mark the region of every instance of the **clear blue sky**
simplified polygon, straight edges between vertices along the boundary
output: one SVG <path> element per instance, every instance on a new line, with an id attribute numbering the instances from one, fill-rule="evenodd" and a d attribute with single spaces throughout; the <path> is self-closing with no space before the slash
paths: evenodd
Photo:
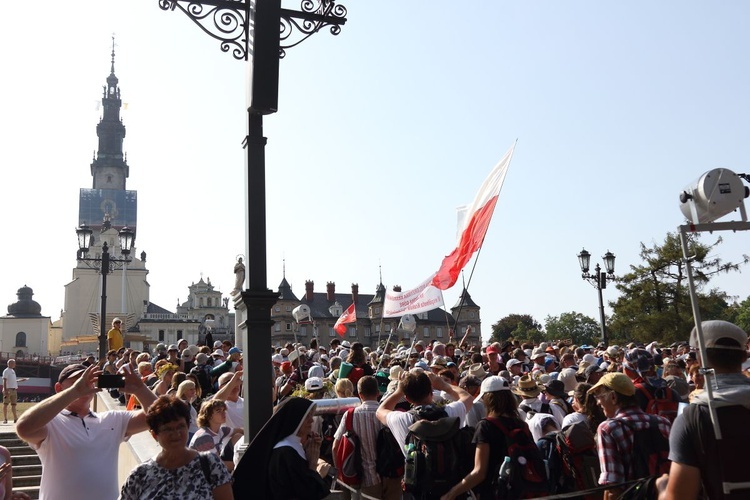
<path id="1" fill-rule="evenodd" d="M 299 296 L 308 278 L 322 291 L 329 280 L 345 291 L 356 281 L 362 293 L 374 293 L 380 264 L 385 285 L 415 286 L 431 274 L 455 244 L 456 206 L 470 203 L 482 180 L 517 137 L 519 143 L 468 292 L 481 307 L 486 333 L 492 322 L 510 313 L 531 313 L 537 320 L 573 310 L 598 318 L 596 290 L 581 280 L 576 255 L 584 247 L 598 258 L 609 249 L 616 254 L 618 272 L 638 263 L 639 242 L 656 243 L 682 222 L 677 199 L 680 190 L 712 167 L 750 172 L 747 150 L 750 78 L 745 58 L 750 41 L 750 5 L 744 2 L 517 2 L 377 1 L 349 0 L 347 23 L 338 37 L 322 32 L 290 51 L 281 63 L 279 113 L 266 118 L 269 286 L 276 290 L 286 258 L 286 276 Z M 82 0 L 73 4 L 46 0 L 29 20 L 30 7 L 18 2 L 5 7 L 6 28 L 0 31 L 3 59 L 0 159 L 3 191 L 0 204 L 6 234 L 0 247 L 2 307 L 15 301 L 15 290 L 27 283 L 46 314 L 57 320 L 75 261 L 78 189 L 92 186 L 89 165 L 96 146 L 97 105 L 109 70 L 110 36 L 117 34 L 116 72 L 127 108 L 123 113 L 130 175 L 127 187 L 139 192 L 137 251 L 147 251 L 152 301 L 171 310 L 202 273 L 227 294 L 232 287 L 234 257 L 245 252 L 244 179 L 244 64 L 225 54 L 182 13 L 161 11 L 156 1 Z M 731 261 L 750 250 L 750 234 L 729 234 L 719 249 L 720 257 Z M 715 285 L 744 300 L 750 293 L 746 273 L 717 279 Z M 444 295 L 449 307 L 458 299 L 459 285 Z M 604 299 L 614 300 L 617 291 L 608 288 Z"/>

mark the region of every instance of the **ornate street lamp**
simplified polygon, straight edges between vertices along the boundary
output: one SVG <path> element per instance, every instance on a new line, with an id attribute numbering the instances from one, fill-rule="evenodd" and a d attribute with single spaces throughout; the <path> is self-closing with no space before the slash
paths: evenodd
<path id="1" fill-rule="evenodd" d="M 99 359 L 104 361 L 107 353 L 107 326 L 106 322 L 107 302 L 107 275 L 114 270 L 114 265 L 120 263 L 126 266 L 131 260 L 126 257 L 130 254 L 135 238 L 135 233 L 126 226 L 121 229 L 118 233 L 121 252 L 125 258 L 121 259 L 112 258 L 109 253 L 109 247 L 105 240 L 102 245 L 102 253 L 100 258 L 86 257 L 91 246 L 93 231 L 85 223 L 76 229 L 79 246 L 77 261 L 87 263 L 93 268 L 99 270 L 102 277 L 101 288 L 100 322 L 99 347 Z M 105 222 L 103 229 L 110 226 Z"/>
<path id="2" fill-rule="evenodd" d="M 596 265 L 593 274 L 589 274 L 591 254 L 583 248 L 578 255 L 579 264 L 582 272 L 582 279 L 586 280 L 596 288 L 598 292 L 600 318 L 601 340 L 605 346 L 608 344 L 606 332 L 604 309 L 602 291 L 606 286 L 608 280 L 614 281 L 617 279 L 614 273 L 616 256 L 608 250 L 602 258 L 604 262 L 606 272 L 602 271 L 598 262 Z"/>
<path id="3" fill-rule="evenodd" d="M 253 403 L 245 405 L 244 442 L 241 453 L 272 414 L 272 386 L 259 381 L 268 379 L 271 366 L 267 353 L 271 342 L 271 309 L 279 296 L 267 288 L 266 261 L 265 161 L 265 145 L 267 140 L 263 135 L 263 115 L 276 113 L 278 106 L 279 60 L 285 56 L 285 50 L 297 45 L 319 31 L 325 29 L 337 36 L 346 20 L 347 9 L 333 0 L 300 0 L 300 11 L 281 8 L 281 0 L 157 0 L 162 10 L 181 10 L 208 35 L 220 42 L 222 52 L 230 52 L 235 59 L 247 61 L 247 134 L 243 145 L 246 149 L 246 252 L 247 258 L 246 289 L 240 293 L 246 309 L 246 330 L 243 387 L 245 396 Z"/>

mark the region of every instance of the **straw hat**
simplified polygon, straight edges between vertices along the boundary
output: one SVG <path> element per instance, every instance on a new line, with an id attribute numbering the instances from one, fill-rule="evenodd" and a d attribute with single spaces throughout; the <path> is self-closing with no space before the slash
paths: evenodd
<path id="1" fill-rule="evenodd" d="M 482 363 L 475 363 L 470 366 L 468 370 L 468 375 L 474 376 L 482 380 L 489 375 L 484 369 Z"/>
<path id="2" fill-rule="evenodd" d="M 540 394 L 541 390 L 538 384 L 532 377 L 527 374 L 521 377 L 518 382 L 517 386 L 513 392 L 525 398 L 535 398 Z"/>

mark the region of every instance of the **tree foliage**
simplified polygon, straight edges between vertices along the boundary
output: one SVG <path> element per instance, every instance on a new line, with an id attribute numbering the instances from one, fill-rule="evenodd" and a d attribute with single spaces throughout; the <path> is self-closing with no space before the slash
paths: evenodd
<path id="1" fill-rule="evenodd" d="M 545 322 L 546 338 L 550 340 L 564 340 L 571 339 L 575 345 L 592 344 L 596 344 L 601 335 L 599 323 L 592 318 L 583 314 L 573 311 L 563 313 L 558 316 L 547 316 Z"/>
<path id="2" fill-rule="evenodd" d="M 687 339 L 693 324 L 693 318 L 686 270 L 679 235 L 675 233 L 668 233 L 663 243 L 649 247 L 641 243 L 640 255 L 643 264 L 631 266 L 631 271 L 620 279 L 617 288 L 623 294 L 612 304 L 613 312 L 609 330 L 613 338 L 646 342 L 657 340 L 668 342 Z M 721 242 L 721 238 L 710 244 L 702 243 L 697 235 L 689 235 L 689 245 L 695 258 L 692 263 L 694 279 L 702 320 L 725 319 L 728 305 L 726 293 L 715 289 L 708 289 L 709 280 L 715 275 L 739 270 L 740 266 L 748 261 L 747 255 L 741 263 L 727 263 L 710 254 Z"/>
<path id="3" fill-rule="evenodd" d="M 514 339 L 527 340 L 540 339 L 536 342 L 543 340 L 544 336 L 541 331 L 542 327 L 531 315 L 525 314 L 511 314 L 502 318 L 492 325 L 492 329 L 491 342 L 501 342 L 512 338 Z"/>

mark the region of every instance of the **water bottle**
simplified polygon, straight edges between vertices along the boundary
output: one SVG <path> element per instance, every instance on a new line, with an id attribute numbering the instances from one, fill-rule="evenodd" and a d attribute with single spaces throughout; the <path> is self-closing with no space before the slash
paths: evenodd
<path id="1" fill-rule="evenodd" d="M 416 457 L 416 449 L 413 443 L 410 443 L 406 448 L 406 456 L 404 470 L 404 481 L 405 485 L 410 486 L 415 486 L 417 481 L 416 474 L 416 463 L 415 465 Z"/>
<path id="2" fill-rule="evenodd" d="M 505 456 L 503 463 L 501 465 L 499 472 L 499 477 L 502 479 L 506 479 L 510 476 L 511 460 L 509 456 Z"/>

